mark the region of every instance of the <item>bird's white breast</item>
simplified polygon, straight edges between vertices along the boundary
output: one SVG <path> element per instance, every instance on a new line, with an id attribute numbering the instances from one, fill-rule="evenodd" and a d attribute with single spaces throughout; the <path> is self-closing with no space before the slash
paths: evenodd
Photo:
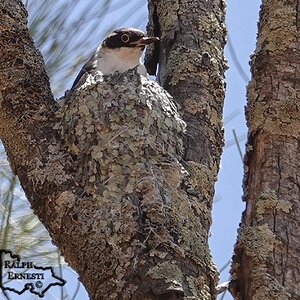
<path id="1" fill-rule="evenodd" d="M 146 69 L 144 65 L 140 61 L 142 50 L 141 48 L 127 48 L 123 48 L 110 49 L 104 48 L 97 49 L 98 54 L 96 64 L 96 71 L 100 71 L 103 75 L 112 74 L 117 71 L 121 73 L 138 66 L 138 73 L 146 77 L 147 75 Z"/>

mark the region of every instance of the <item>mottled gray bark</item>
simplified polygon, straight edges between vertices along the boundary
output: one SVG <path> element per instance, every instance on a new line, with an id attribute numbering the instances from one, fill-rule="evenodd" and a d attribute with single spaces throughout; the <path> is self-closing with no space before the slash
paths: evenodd
<path id="1" fill-rule="evenodd" d="M 248 86 L 248 104 L 246 113 L 249 132 L 245 159 L 244 198 L 246 205 L 238 235 L 231 273 L 232 273 L 231 291 L 235 299 L 269 299 L 275 300 L 300 299 L 300 257 L 299 253 L 300 231 L 300 142 L 300 50 L 299 35 L 300 21 L 299 0 L 264 0 L 261 9 L 256 50 L 251 63 L 252 78 Z"/>
<path id="2" fill-rule="evenodd" d="M 26 11 L 19 0 L 3 0 L 0 4 L 0 132 L 13 172 L 17 174 L 34 211 L 45 225 L 67 261 L 78 273 L 92 299 L 159 299 L 215 299 L 216 272 L 207 245 L 208 232 L 214 180 L 218 169 L 222 139 L 220 118 L 223 95 L 223 67 L 221 49 L 209 48 L 205 56 L 199 49 L 183 51 L 189 63 L 182 69 L 184 73 L 192 68 L 193 76 L 189 72 L 183 79 L 175 76 L 172 80 L 165 80 L 178 99 L 184 94 L 185 117 L 190 116 L 192 123 L 188 123 L 187 139 L 183 140 L 185 124 L 181 119 L 170 96 L 158 85 L 143 79 L 134 72 L 123 75 L 104 78 L 103 82 L 91 82 L 80 90 L 72 93 L 59 108 L 52 97 L 47 76 L 41 55 L 35 48 L 26 28 Z M 215 47 L 223 46 L 223 14 L 215 18 L 212 14 L 213 5 L 208 5 L 206 31 L 211 35 L 215 25 L 218 32 Z M 192 52 L 201 57 L 201 63 L 193 68 L 193 56 L 188 56 Z M 197 36 L 190 41 L 195 48 L 198 42 Z M 191 2 L 183 5 L 182 9 L 186 11 Z M 162 33 L 162 47 L 167 46 Z M 203 141 L 203 153 L 198 146 Z M 196 86 L 199 82 L 203 88 L 199 90 Z M 164 74 L 172 74 L 172 68 Z M 194 7 L 200 12 L 200 7 Z"/>
<path id="3" fill-rule="evenodd" d="M 55 116 L 57 105 L 54 100 L 50 88 L 49 81 L 40 52 L 35 48 L 27 29 L 27 14 L 21 2 L 17 0 L 13 1 L 1 1 L 0 6 L 0 121 L 0 134 L 13 172 L 18 176 L 33 207 L 41 219 L 52 219 L 52 215 L 47 213 L 48 206 L 56 206 L 52 201 L 68 188 L 76 190 L 72 175 L 73 163 L 69 155 L 61 149 L 57 134 L 53 127 L 56 121 Z"/>
<path id="4" fill-rule="evenodd" d="M 207 1 L 200 1 L 186 0 L 182 1 L 160 0 L 149 0 L 150 20 L 148 26 L 149 33 L 161 37 L 159 48 L 149 48 L 146 57 L 146 65 L 150 71 L 155 72 L 156 65 L 159 61 L 158 79 L 161 84 L 173 97 L 180 107 L 180 111 L 187 125 L 187 129 L 184 139 L 184 157 L 186 170 L 196 170 L 196 182 L 190 192 L 194 200 L 201 208 L 198 212 L 199 234 L 204 244 L 199 254 L 204 263 L 196 270 L 203 279 L 199 290 L 208 292 L 204 295 L 198 295 L 199 299 L 213 299 L 217 273 L 215 269 L 211 272 L 207 272 L 206 265 L 212 265 L 208 247 L 208 238 L 211 221 L 211 212 L 215 181 L 219 169 L 220 159 L 223 143 L 222 114 L 224 95 L 224 74 L 226 67 L 223 55 L 223 50 L 225 43 L 225 2 L 221 0 Z"/>

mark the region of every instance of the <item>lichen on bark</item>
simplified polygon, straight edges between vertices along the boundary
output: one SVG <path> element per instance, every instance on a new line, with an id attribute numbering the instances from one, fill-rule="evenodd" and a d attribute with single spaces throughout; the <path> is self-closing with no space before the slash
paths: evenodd
<path id="1" fill-rule="evenodd" d="M 158 85 L 142 78 L 134 72 L 104 79 L 102 82 L 92 82 L 68 95 L 57 113 L 57 107 L 50 90 L 49 81 L 41 55 L 35 48 L 26 28 L 26 11 L 19 0 L 5 0 L 0 3 L 1 22 L 0 49 L 2 55 L 0 59 L 1 104 L 0 117 L 2 126 L 0 131 L 11 165 L 19 178 L 33 209 L 45 225 L 67 261 L 78 273 L 92 299 L 165 299 L 172 296 L 190 299 L 215 299 L 216 273 L 208 248 L 208 230 L 211 220 L 209 212 L 211 207 L 214 182 L 218 168 L 222 142 L 221 119 L 221 109 L 224 92 L 223 70 L 222 51 L 215 51 L 223 43 L 222 14 L 217 13 L 221 26 L 217 36 L 222 40 L 210 54 L 202 54 L 202 70 L 209 69 L 203 76 L 203 82 L 211 86 L 210 93 L 202 89 L 204 97 L 198 97 L 198 89 L 182 89 L 181 93 L 189 100 L 189 114 L 195 125 L 189 135 L 185 135 L 185 125 L 171 97 Z M 188 1 L 170 11 L 170 17 L 174 20 L 178 18 L 177 9 L 184 23 L 188 25 L 188 19 L 182 15 L 189 13 L 188 4 L 195 15 L 200 10 L 196 2 Z M 185 76 L 180 79 L 175 76 L 176 85 L 171 85 L 180 91 L 180 84 L 187 82 L 193 78 Z M 204 128 L 207 134 L 195 134 L 201 122 L 211 125 Z M 170 21 L 166 20 L 166 29 L 174 28 Z M 209 20 L 214 24 L 216 19 L 208 12 Z M 213 26 L 208 26 L 205 33 L 211 33 Z M 200 22 L 197 18 L 193 21 L 199 28 Z M 201 140 L 205 149 L 199 152 Z M 197 45 L 197 37 L 193 39 L 193 46 Z M 194 80 L 201 77 L 193 73 Z M 215 4 L 208 7 L 211 12 Z M 184 50 L 187 54 L 196 52 Z M 210 101 L 203 101 L 206 95 Z M 171 38 L 167 31 L 165 37 Z M 194 69 L 190 66 L 182 69 Z"/>
<path id="2" fill-rule="evenodd" d="M 174 101 L 178 104 L 180 114 L 187 125 L 186 133 L 183 140 L 184 146 L 184 158 L 190 171 L 194 173 L 197 182 L 197 187 L 193 189 L 193 179 L 189 183 L 189 193 L 193 196 L 193 200 L 201 205 L 201 228 L 200 232 L 203 243 L 202 252 L 198 252 L 200 257 L 206 257 L 209 252 L 208 243 L 209 230 L 211 223 L 211 213 L 215 182 L 219 167 L 223 143 L 222 112 L 225 88 L 224 83 L 224 73 L 227 68 L 223 53 L 226 33 L 225 24 L 225 2 L 221 0 L 207 1 L 194 1 L 188 0 L 178 1 L 162 0 L 148 0 L 149 13 L 148 32 L 160 37 L 160 44 L 146 50 L 146 66 L 152 70 L 156 69 L 156 64 L 160 63 L 157 74 L 158 82 L 174 97 Z M 200 271 L 202 279 L 211 290 L 206 295 L 201 295 L 201 299 L 210 299 L 214 293 L 216 282 L 217 270 L 207 273 L 204 264 Z"/>
<path id="3" fill-rule="evenodd" d="M 244 189 L 244 199 L 246 203 L 246 209 L 243 214 L 240 232 L 248 231 L 253 234 L 239 235 L 235 248 L 232 267 L 231 291 L 235 299 L 299 299 L 300 275 L 299 244 L 300 237 L 299 206 L 300 200 L 299 185 L 300 160 L 299 149 L 300 123 L 299 106 L 299 53 L 299 1 L 264 0 L 261 8 L 256 49 L 251 61 L 252 78 L 247 88 L 247 101 L 246 116 L 249 129 L 245 160 Z M 260 263 L 256 260 L 261 257 Z M 253 241 L 255 237 L 259 238 Z"/>
<path id="4" fill-rule="evenodd" d="M 105 77 L 101 83 L 92 83 L 74 91 L 70 98 L 64 102 L 57 115 L 60 121 L 59 128 L 70 153 L 78 163 L 77 180 L 84 189 L 86 196 L 92 198 L 97 208 L 92 217 L 102 221 L 92 230 L 97 234 L 101 248 L 106 258 L 101 265 L 101 277 L 106 279 L 98 289 L 102 296 L 112 299 L 122 292 L 124 299 L 141 299 L 143 293 L 161 295 L 174 292 L 201 300 L 204 292 L 208 298 L 210 289 L 201 278 L 197 270 L 200 265 L 205 266 L 213 275 L 214 271 L 209 252 L 205 248 L 200 220 L 207 217 L 206 207 L 195 196 L 200 186 L 205 187 L 205 180 L 198 177 L 205 173 L 183 162 L 183 137 L 185 126 L 170 95 L 163 90 L 159 85 L 140 76 L 134 70 L 124 74 Z M 136 280 L 143 277 L 142 284 L 137 285 Z M 114 262 L 106 268 L 105 261 Z M 111 294 L 112 289 L 116 292 Z"/>

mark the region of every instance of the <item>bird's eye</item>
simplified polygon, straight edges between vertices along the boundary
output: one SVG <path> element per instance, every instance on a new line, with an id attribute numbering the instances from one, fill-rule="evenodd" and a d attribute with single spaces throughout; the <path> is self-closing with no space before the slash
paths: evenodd
<path id="1" fill-rule="evenodd" d="M 130 39 L 129 35 L 127 34 L 123 34 L 121 37 L 122 42 L 127 43 Z"/>

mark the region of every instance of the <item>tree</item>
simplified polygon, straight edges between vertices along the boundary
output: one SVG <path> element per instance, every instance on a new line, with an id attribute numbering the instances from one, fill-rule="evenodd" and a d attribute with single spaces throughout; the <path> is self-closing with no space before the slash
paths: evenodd
<path id="1" fill-rule="evenodd" d="M 299 71 L 299 1 L 263 1 L 258 29 L 257 47 L 251 62 L 252 78 L 248 86 L 248 104 L 246 113 L 249 131 L 245 161 L 244 198 L 247 206 L 244 212 L 235 249 L 235 253 L 231 272 L 233 277 L 231 284 L 231 291 L 235 299 L 299 299 L 300 295 L 299 288 L 300 282 L 299 237 L 299 167 Z"/>
<path id="2" fill-rule="evenodd" d="M 116 78 L 110 77 L 100 85 L 92 84 L 66 98 L 65 104 L 60 107 L 53 99 L 41 55 L 34 47 L 26 26 L 26 11 L 19 0 L 1 2 L 2 22 L 1 51 L 1 103 L 0 118 L 2 126 L 1 135 L 12 169 L 17 174 L 34 211 L 47 228 L 67 261 L 79 274 L 92 299 L 168 299 L 189 296 L 204 299 L 215 298 L 216 272 L 211 260 L 207 244 L 214 181 L 218 168 L 222 144 L 221 113 L 224 90 L 223 82 L 224 68 L 222 49 L 224 45 L 224 21 L 223 2 L 217 1 L 209 4 L 184 2 L 175 5 L 167 2 L 165 7 L 153 2 L 158 19 L 154 26 L 158 26 L 161 34 L 163 47 L 168 50 L 161 61 L 160 79 L 183 107 L 183 116 L 187 123 L 187 134 L 183 137 L 184 122 L 180 118 L 170 97 L 157 85 L 140 79 L 134 71 Z M 213 45 L 205 44 L 205 53 L 199 52 L 198 41 L 207 35 L 211 38 L 217 32 Z M 198 93 L 195 87 L 201 83 L 206 101 L 203 109 L 197 102 Z M 203 17 L 207 22 L 205 30 L 199 31 L 198 13 L 207 10 Z M 190 35 L 188 40 L 180 33 L 183 29 Z M 177 65 L 182 53 L 186 60 Z M 168 36 L 176 33 L 179 39 L 173 39 Z M 200 149 L 204 157 L 197 157 Z M 176 25 L 176 29 L 171 23 L 177 19 Z M 204 73 L 199 81 L 199 71 Z M 199 123 L 200 111 L 203 118 Z"/>

